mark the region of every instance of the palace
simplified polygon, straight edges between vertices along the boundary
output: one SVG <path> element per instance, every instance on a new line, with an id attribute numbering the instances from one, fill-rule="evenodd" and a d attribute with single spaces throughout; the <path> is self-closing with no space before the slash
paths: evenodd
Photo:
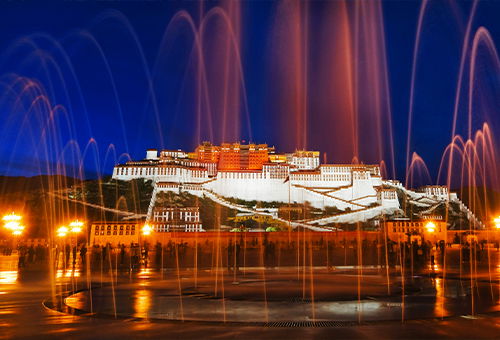
<path id="1" fill-rule="evenodd" d="M 219 203 L 244 212 L 255 212 L 231 203 L 230 198 L 252 201 L 292 203 L 308 203 L 313 207 L 321 209 L 332 207 L 342 210 L 344 214 L 302 223 L 302 226 L 322 225 L 334 222 L 364 221 L 380 215 L 394 213 L 400 209 L 397 190 L 406 190 L 400 182 L 382 179 L 379 165 L 351 164 L 320 164 L 320 151 L 297 150 L 292 153 L 278 154 L 274 148 L 264 144 L 256 144 L 224 143 L 219 146 L 205 141 L 197 147 L 194 152 L 185 152 L 181 150 L 147 150 L 145 159 L 138 161 L 130 161 L 124 164 L 116 165 L 113 172 L 113 178 L 119 180 L 146 179 L 154 181 L 154 189 L 148 214 L 148 220 L 152 220 L 157 192 L 170 191 L 176 192 L 185 191 L 198 196 L 205 196 Z M 448 199 L 448 192 L 445 187 L 427 187 L 418 192 L 411 191 L 413 197 L 417 200 L 425 197 L 430 203 Z M 198 230 L 198 226 L 190 225 L 189 230 Z"/>

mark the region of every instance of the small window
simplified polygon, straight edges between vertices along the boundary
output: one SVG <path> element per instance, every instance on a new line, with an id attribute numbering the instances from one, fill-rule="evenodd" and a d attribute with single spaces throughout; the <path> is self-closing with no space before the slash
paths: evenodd
<path id="1" fill-rule="evenodd" d="M 119 235 L 123 235 L 123 231 L 121 230 L 119 233 Z"/>
<path id="2" fill-rule="evenodd" d="M 135 226 L 133 226 L 132 225 L 131 230 L 135 230 Z"/>
<path id="3" fill-rule="evenodd" d="M 104 231 L 101 231 L 101 235 L 104 235 Z"/>
<path id="4" fill-rule="evenodd" d="M 107 232 L 107 235 L 111 235 L 111 231 L 109 229 Z"/>
<path id="5" fill-rule="evenodd" d="M 135 231 L 131 231 L 131 235 L 135 235 Z"/>
<path id="6" fill-rule="evenodd" d="M 126 231 L 126 235 L 129 235 L 129 231 Z"/>
<path id="7" fill-rule="evenodd" d="M 116 231 L 117 230 L 117 226 L 116 225 L 112 228 Z"/>
<path id="8" fill-rule="evenodd" d="M 99 231 L 97 229 L 95 232 L 95 235 L 99 235 Z"/>
<path id="9" fill-rule="evenodd" d="M 117 231 L 115 231 L 117 230 L 113 231 L 113 235 L 117 235 Z"/>
<path id="10" fill-rule="evenodd" d="M 120 228 L 120 230 L 123 230 L 123 225 L 121 225 Z"/>
<path id="11" fill-rule="evenodd" d="M 126 226 L 126 230 L 130 230 L 130 226 Z"/>
<path id="12" fill-rule="evenodd" d="M 111 230 L 111 226 L 108 225 L 107 228 L 108 232 L 109 231 Z"/>

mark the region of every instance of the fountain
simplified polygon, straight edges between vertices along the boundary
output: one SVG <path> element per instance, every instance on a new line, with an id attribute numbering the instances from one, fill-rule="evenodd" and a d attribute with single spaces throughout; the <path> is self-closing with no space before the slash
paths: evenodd
<path id="1" fill-rule="evenodd" d="M 419 61 L 424 52 L 426 17 L 431 14 L 433 4 L 424 0 L 420 6 L 411 63 L 407 119 L 395 117 L 383 3 L 376 1 L 340 1 L 314 2 L 286 0 L 268 5 L 273 13 L 264 26 L 268 49 L 244 53 L 254 45 L 245 40 L 246 3 L 225 0 L 215 5 L 201 1 L 168 17 L 155 59 L 146 54 L 144 43 L 125 14 L 115 10 L 103 12 L 87 27 L 59 39 L 41 32 L 19 38 L 1 56 L 0 106 L 5 116 L 0 144 L 6 158 L 3 172 L 40 175 L 19 185 L 2 187 L 3 206 L 24 213 L 33 234 L 43 235 L 40 254 L 46 254 L 44 262 L 13 270 L 11 260 L 0 272 L 0 288 L 20 280 L 34 268 L 45 270 L 52 294 L 43 301 L 47 308 L 84 317 L 214 324 L 286 327 L 334 327 L 420 319 L 486 315 L 499 312 L 499 231 L 491 227 L 500 188 L 497 153 L 497 90 L 488 75 L 498 78 L 500 63 L 494 40 L 487 28 L 474 24 L 480 3 L 473 0 L 462 36 L 454 101 L 450 105 L 450 123 L 442 132 L 451 134 L 436 167 L 424 160 L 424 154 L 439 153 L 438 142 L 431 151 L 418 149 L 425 132 L 416 130 L 424 117 L 418 109 Z M 205 232 L 167 232 L 154 239 L 152 228 L 135 230 L 138 242 L 117 245 L 94 243 L 90 240 L 113 221 L 143 221 L 157 196 L 157 184 L 139 179 L 121 181 L 108 177 L 112 166 L 131 160 L 141 146 L 132 145 L 143 137 L 164 149 L 181 140 L 189 151 L 207 139 L 217 145 L 228 141 L 265 139 L 286 150 L 321 149 L 325 160 L 357 165 L 376 164 L 381 173 L 381 186 L 395 191 L 401 209 L 366 221 L 319 223 L 319 218 L 352 213 L 351 209 L 319 208 L 287 199 L 276 209 L 263 197 L 250 207 L 236 197 L 223 197 L 207 189 L 203 195 L 189 195 L 190 188 L 163 199 L 176 208 L 184 201 L 198 207 L 214 228 Z M 235 225 L 231 232 L 224 225 L 239 212 L 286 209 L 289 218 L 274 216 L 280 231 L 266 231 L 267 222 L 255 221 L 254 231 Z M 401 218 L 437 213 L 454 229 L 445 230 L 443 238 L 431 243 L 428 235 L 441 225 L 432 224 L 425 232 Z M 116 52 L 125 45 L 135 65 L 129 76 L 139 82 L 133 94 L 122 85 L 128 75 L 119 72 Z M 90 76 L 96 88 L 88 85 L 89 75 L 82 74 L 80 48 L 92 52 L 101 73 Z M 411 188 L 436 183 L 447 188 L 447 198 L 433 201 Z M 55 229 L 78 217 L 85 222 L 84 232 L 72 235 Z M 118 29 L 124 41 L 109 47 L 99 39 L 104 29 Z M 405 224 L 404 238 L 391 238 L 387 220 Z M 96 135 L 95 123 L 110 125 L 100 139 Z M 96 109 L 102 100 L 111 110 L 108 117 Z M 17 240 L 20 254 L 31 247 L 27 240 Z M 267 106 L 263 113 L 254 113 L 262 97 Z M 394 131 L 403 119 L 408 131 Z M 248 87 L 260 76 L 261 88 Z M 102 221 L 103 229 L 92 229 L 94 221 Z M 110 96 L 104 99 L 94 95 L 101 90 Z M 259 62 L 244 59 L 259 55 Z M 127 114 L 130 104 L 137 114 Z M 348 203 L 370 209 L 353 200 Z M 405 185 L 390 180 L 403 178 Z M 257 67 L 263 74 L 251 74 Z M 459 189 L 455 198 L 449 192 Z"/>

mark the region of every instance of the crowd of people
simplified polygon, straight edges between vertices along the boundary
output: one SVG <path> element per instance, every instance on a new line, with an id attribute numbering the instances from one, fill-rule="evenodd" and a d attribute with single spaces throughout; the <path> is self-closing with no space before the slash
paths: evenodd
<path id="1" fill-rule="evenodd" d="M 56 245 L 51 249 L 56 268 L 66 268 L 77 265 L 86 265 L 88 260 L 91 269 L 113 268 L 132 270 L 150 266 L 158 268 L 181 268 L 194 267 L 205 268 L 224 267 L 231 271 L 238 271 L 242 266 L 271 268 L 300 265 L 332 267 L 346 265 L 410 266 L 415 270 L 429 268 L 433 269 L 437 263 L 443 263 L 445 252 L 453 244 L 442 241 L 433 244 L 427 240 L 415 239 L 410 242 L 396 242 L 391 240 L 345 239 L 310 239 L 304 238 L 274 239 L 266 237 L 245 238 L 237 236 L 230 238 L 215 240 L 170 240 L 164 244 L 158 242 L 154 245 L 144 244 L 93 245 L 88 249 L 86 243 Z M 23 268 L 35 263 L 42 263 L 49 259 L 49 245 L 40 243 L 36 245 L 20 244 L 17 249 L 19 267 Z M 486 242 L 474 240 L 460 244 L 459 262 L 481 261 L 485 257 Z M 0 245 L 2 255 L 9 256 L 13 251 L 13 246 Z M 495 248 L 498 252 L 498 243 Z"/>

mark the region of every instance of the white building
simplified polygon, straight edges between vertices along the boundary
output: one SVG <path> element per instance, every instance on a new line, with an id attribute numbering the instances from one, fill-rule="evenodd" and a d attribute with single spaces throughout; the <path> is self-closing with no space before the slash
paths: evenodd
<path id="1" fill-rule="evenodd" d="M 261 169 L 247 170 L 249 169 L 220 170 L 216 161 L 199 160 L 180 150 L 171 151 L 167 150 L 161 151 L 159 158 L 157 150 L 148 150 L 146 159 L 141 161 L 131 161 L 115 167 L 113 173 L 113 179 L 126 180 L 142 178 L 155 181 L 155 193 L 162 191 L 187 191 L 195 195 L 202 196 L 208 194 L 223 198 L 233 198 L 248 200 L 300 203 L 308 202 L 314 207 L 323 209 L 328 206 L 334 206 L 342 210 L 355 211 L 368 209 L 376 205 L 390 209 L 399 209 L 398 197 L 391 191 L 384 191 L 379 165 L 347 164 L 319 164 L 319 151 L 297 151 L 292 154 L 288 154 L 285 162 L 276 162 L 276 154 L 270 155 L 269 161 L 263 164 Z"/>
<path id="2" fill-rule="evenodd" d="M 384 213 L 392 213 L 400 208 L 397 191 L 403 191 L 415 205 L 423 206 L 432 206 L 437 202 L 450 199 L 458 200 L 456 194 L 448 192 L 448 188 L 441 186 L 425 186 L 418 192 L 407 189 L 398 181 L 382 179 L 379 165 L 349 164 L 320 164 L 319 151 L 299 151 L 289 154 L 276 154 L 273 147 L 269 153 L 263 149 L 255 152 L 239 153 L 206 143 L 193 153 L 187 153 L 181 150 L 164 150 L 148 149 L 144 160 L 132 161 L 115 166 L 112 177 L 119 180 L 146 179 L 154 181 L 154 189 L 147 218 L 154 220 L 159 232 L 172 230 L 169 212 L 155 210 L 156 193 L 169 191 L 176 192 L 184 191 L 201 197 L 206 196 L 220 203 L 245 212 L 256 212 L 242 206 L 237 208 L 228 198 L 233 198 L 251 201 L 293 203 L 303 203 L 308 202 L 314 207 L 322 209 L 333 205 L 346 213 L 314 220 L 314 223 L 322 224 L 371 219 Z M 186 224 L 174 228 L 188 231 L 202 231 L 199 216 L 192 221 L 189 215 Z M 225 162 L 224 167 L 219 168 L 219 162 Z M 244 168 L 244 164 L 253 165 Z"/>
<path id="3" fill-rule="evenodd" d="M 289 164 L 296 167 L 301 170 L 310 170 L 315 169 L 319 166 L 320 162 L 320 151 L 312 151 L 298 150 L 291 154 L 287 154 L 287 159 Z"/>
<path id="4" fill-rule="evenodd" d="M 448 189 L 446 186 L 434 185 L 428 185 L 430 186 L 425 186 L 421 187 L 419 191 L 423 192 L 426 196 L 434 198 L 443 199 L 448 199 L 449 194 Z"/>
<path id="5" fill-rule="evenodd" d="M 200 219 L 199 207 L 156 207 L 153 211 L 153 227 L 156 232 L 169 232 L 173 231 L 190 232 L 204 232 Z"/>

